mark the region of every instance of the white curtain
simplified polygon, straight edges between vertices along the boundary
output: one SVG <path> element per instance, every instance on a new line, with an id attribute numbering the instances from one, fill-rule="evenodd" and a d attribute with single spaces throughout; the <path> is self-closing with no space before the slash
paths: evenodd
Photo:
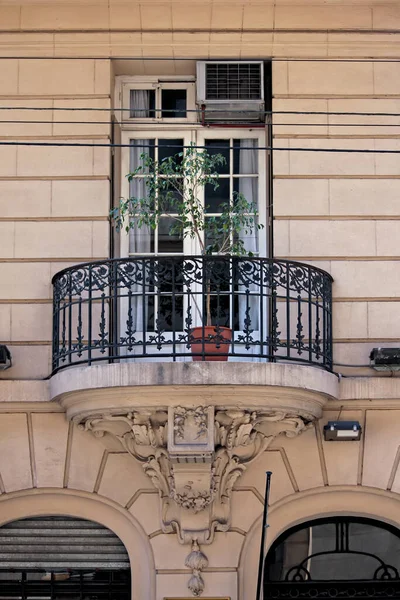
<path id="1" fill-rule="evenodd" d="M 137 332 L 142 332 L 146 330 L 146 323 L 143 322 L 143 302 L 145 302 L 145 312 L 147 315 L 147 299 L 146 295 L 149 291 L 149 286 L 144 286 L 144 290 L 145 294 L 143 294 L 143 285 L 140 283 L 130 287 L 134 297 L 132 304 L 132 317 L 133 321 L 132 328 Z M 129 254 L 131 257 L 149 254 L 151 249 L 151 233 L 150 228 L 146 227 L 139 228 L 135 227 L 129 231 Z M 134 171 L 141 163 L 141 154 L 149 152 L 150 139 L 138 139 L 136 140 L 131 140 L 130 157 L 130 172 Z M 144 176 L 131 179 L 129 193 L 129 197 L 146 198 L 147 189 Z M 148 279 L 149 272 L 142 272 L 144 282 Z"/>
<path id="2" fill-rule="evenodd" d="M 150 118 L 150 90 L 130 90 L 130 118 Z"/>
<path id="3" fill-rule="evenodd" d="M 239 158 L 239 174 L 244 176 L 239 178 L 239 192 L 244 195 L 247 201 L 253 203 L 258 207 L 258 199 L 257 195 L 258 187 L 258 177 L 246 177 L 246 175 L 254 174 L 258 174 L 258 163 L 257 140 L 253 139 L 244 139 L 240 141 L 240 148 L 251 148 L 249 149 L 240 149 Z M 240 294 L 239 299 L 239 317 L 240 329 L 244 329 L 245 325 L 244 321 L 248 310 L 251 320 L 250 329 L 257 330 L 259 323 L 259 300 L 258 296 L 251 296 L 252 292 L 258 292 L 257 286 L 251 284 L 248 286 L 240 286 L 239 290 Z M 246 250 L 257 256 L 258 248 L 258 231 L 254 229 L 251 234 L 244 234 L 242 237 Z M 249 294 L 246 293 L 248 289 Z"/>

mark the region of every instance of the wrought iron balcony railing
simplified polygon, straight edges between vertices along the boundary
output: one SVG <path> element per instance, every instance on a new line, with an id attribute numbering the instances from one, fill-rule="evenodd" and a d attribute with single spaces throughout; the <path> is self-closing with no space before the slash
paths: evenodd
<path id="1" fill-rule="evenodd" d="M 164 256 L 117 259 L 88 263 L 65 269 L 54 276 L 53 353 L 53 372 L 70 365 L 91 364 L 100 361 L 178 361 L 201 360 L 260 361 L 290 361 L 321 366 L 329 370 L 332 366 L 331 276 L 322 270 L 306 264 L 280 260 L 218 256 Z M 214 358 L 209 343 L 213 344 L 220 357 Z"/>

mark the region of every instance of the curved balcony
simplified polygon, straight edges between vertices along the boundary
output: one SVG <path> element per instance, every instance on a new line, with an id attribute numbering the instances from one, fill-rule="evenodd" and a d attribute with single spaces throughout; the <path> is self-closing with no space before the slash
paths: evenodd
<path id="1" fill-rule="evenodd" d="M 279 361 L 320 366 L 331 371 L 332 363 L 331 275 L 322 270 L 306 264 L 289 261 L 258 258 L 219 256 L 165 256 L 161 257 L 140 257 L 92 262 L 65 269 L 54 276 L 53 351 L 53 374 L 64 367 L 107 362 L 175 362 L 221 360 L 255 362 Z M 209 349 L 212 342 L 218 357 Z"/>

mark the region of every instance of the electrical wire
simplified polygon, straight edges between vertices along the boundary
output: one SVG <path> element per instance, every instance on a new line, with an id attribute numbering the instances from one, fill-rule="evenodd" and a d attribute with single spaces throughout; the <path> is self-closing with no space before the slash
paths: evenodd
<path id="1" fill-rule="evenodd" d="M 247 114 L 252 111 L 258 115 L 302 115 L 313 116 L 317 115 L 324 116 L 351 116 L 396 117 L 400 117 L 400 112 L 370 112 L 348 111 L 319 111 L 279 110 L 254 111 L 235 109 L 229 109 L 229 113 L 240 114 Z M 68 107 L 18 106 L 0 106 L 0 110 L 8 110 L 47 111 L 63 111 L 72 112 L 76 111 L 101 112 L 131 112 L 132 108 L 116 107 Z M 170 112 L 175 113 L 184 111 L 178 111 L 171 109 L 150 109 L 154 112 Z M 190 113 L 195 113 L 201 115 L 202 109 L 187 109 L 183 112 Z M 213 109 L 208 112 L 217 113 L 226 113 L 226 109 Z M 145 124 L 151 124 L 166 123 L 165 121 L 153 121 L 147 120 Z M 149 112 L 149 109 L 135 109 L 135 112 Z M 175 119 L 167 123 L 171 125 L 175 123 Z M 186 124 L 192 124 L 188 121 L 185 121 Z M 131 121 L 136 124 L 136 119 Z"/>
<path id="2" fill-rule="evenodd" d="M 249 146 L 233 147 L 235 146 L 212 146 L 212 150 L 226 150 L 230 149 L 243 151 L 244 150 L 281 151 L 300 152 L 323 153 L 342 153 L 349 154 L 353 153 L 362 154 L 400 154 L 400 149 L 396 150 L 382 149 L 357 149 L 335 148 L 322 148 L 282 147 L 265 146 L 256 148 Z M 81 147 L 94 148 L 98 147 L 109 148 L 132 148 L 132 144 L 100 143 L 94 142 L 88 143 L 66 142 L 46 142 L 24 141 L 6 141 L 0 140 L 0 146 L 16 146 L 49 147 Z M 198 149 L 210 150 L 210 147 L 205 145 L 180 145 L 140 144 L 139 148 L 175 148 L 179 151 L 192 148 Z"/>
<path id="3" fill-rule="evenodd" d="M 400 123 L 357 123 L 331 123 L 328 122 L 324 123 L 274 123 L 274 126 L 285 127 L 387 127 L 391 128 L 400 127 Z M 13 125 L 28 124 L 47 124 L 51 125 L 55 124 L 78 125 L 112 125 L 117 122 L 111 120 L 107 121 L 79 121 L 71 120 L 67 121 L 53 120 L 29 120 L 6 119 L 0 120 L 0 124 L 9 124 Z M 179 126 L 188 125 L 188 121 L 174 121 L 173 126 Z M 149 121 L 139 121 L 135 120 L 134 125 L 149 125 Z M 172 125 L 169 123 L 161 122 L 157 125 Z M 246 125 L 250 129 L 255 128 L 248 124 L 247 123 Z"/>

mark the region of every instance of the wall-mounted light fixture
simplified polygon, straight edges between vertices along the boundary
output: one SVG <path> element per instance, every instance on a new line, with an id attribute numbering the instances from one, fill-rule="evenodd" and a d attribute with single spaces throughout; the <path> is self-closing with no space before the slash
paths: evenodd
<path id="1" fill-rule="evenodd" d="M 371 365 L 375 370 L 382 371 L 396 371 L 400 370 L 400 348 L 373 348 L 370 354 Z"/>
<path id="2" fill-rule="evenodd" d="M 325 441 L 356 441 L 360 440 L 362 431 L 361 424 L 357 421 L 328 421 L 328 424 L 324 426 L 324 437 Z"/>
<path id="3" fill-rule="evenodd" d="M 0 370 L 5 370 L 11 367 L 12 365 L 12 359 L 11 354 L 9 350 L 6 345 L 0 345 Z"/>

